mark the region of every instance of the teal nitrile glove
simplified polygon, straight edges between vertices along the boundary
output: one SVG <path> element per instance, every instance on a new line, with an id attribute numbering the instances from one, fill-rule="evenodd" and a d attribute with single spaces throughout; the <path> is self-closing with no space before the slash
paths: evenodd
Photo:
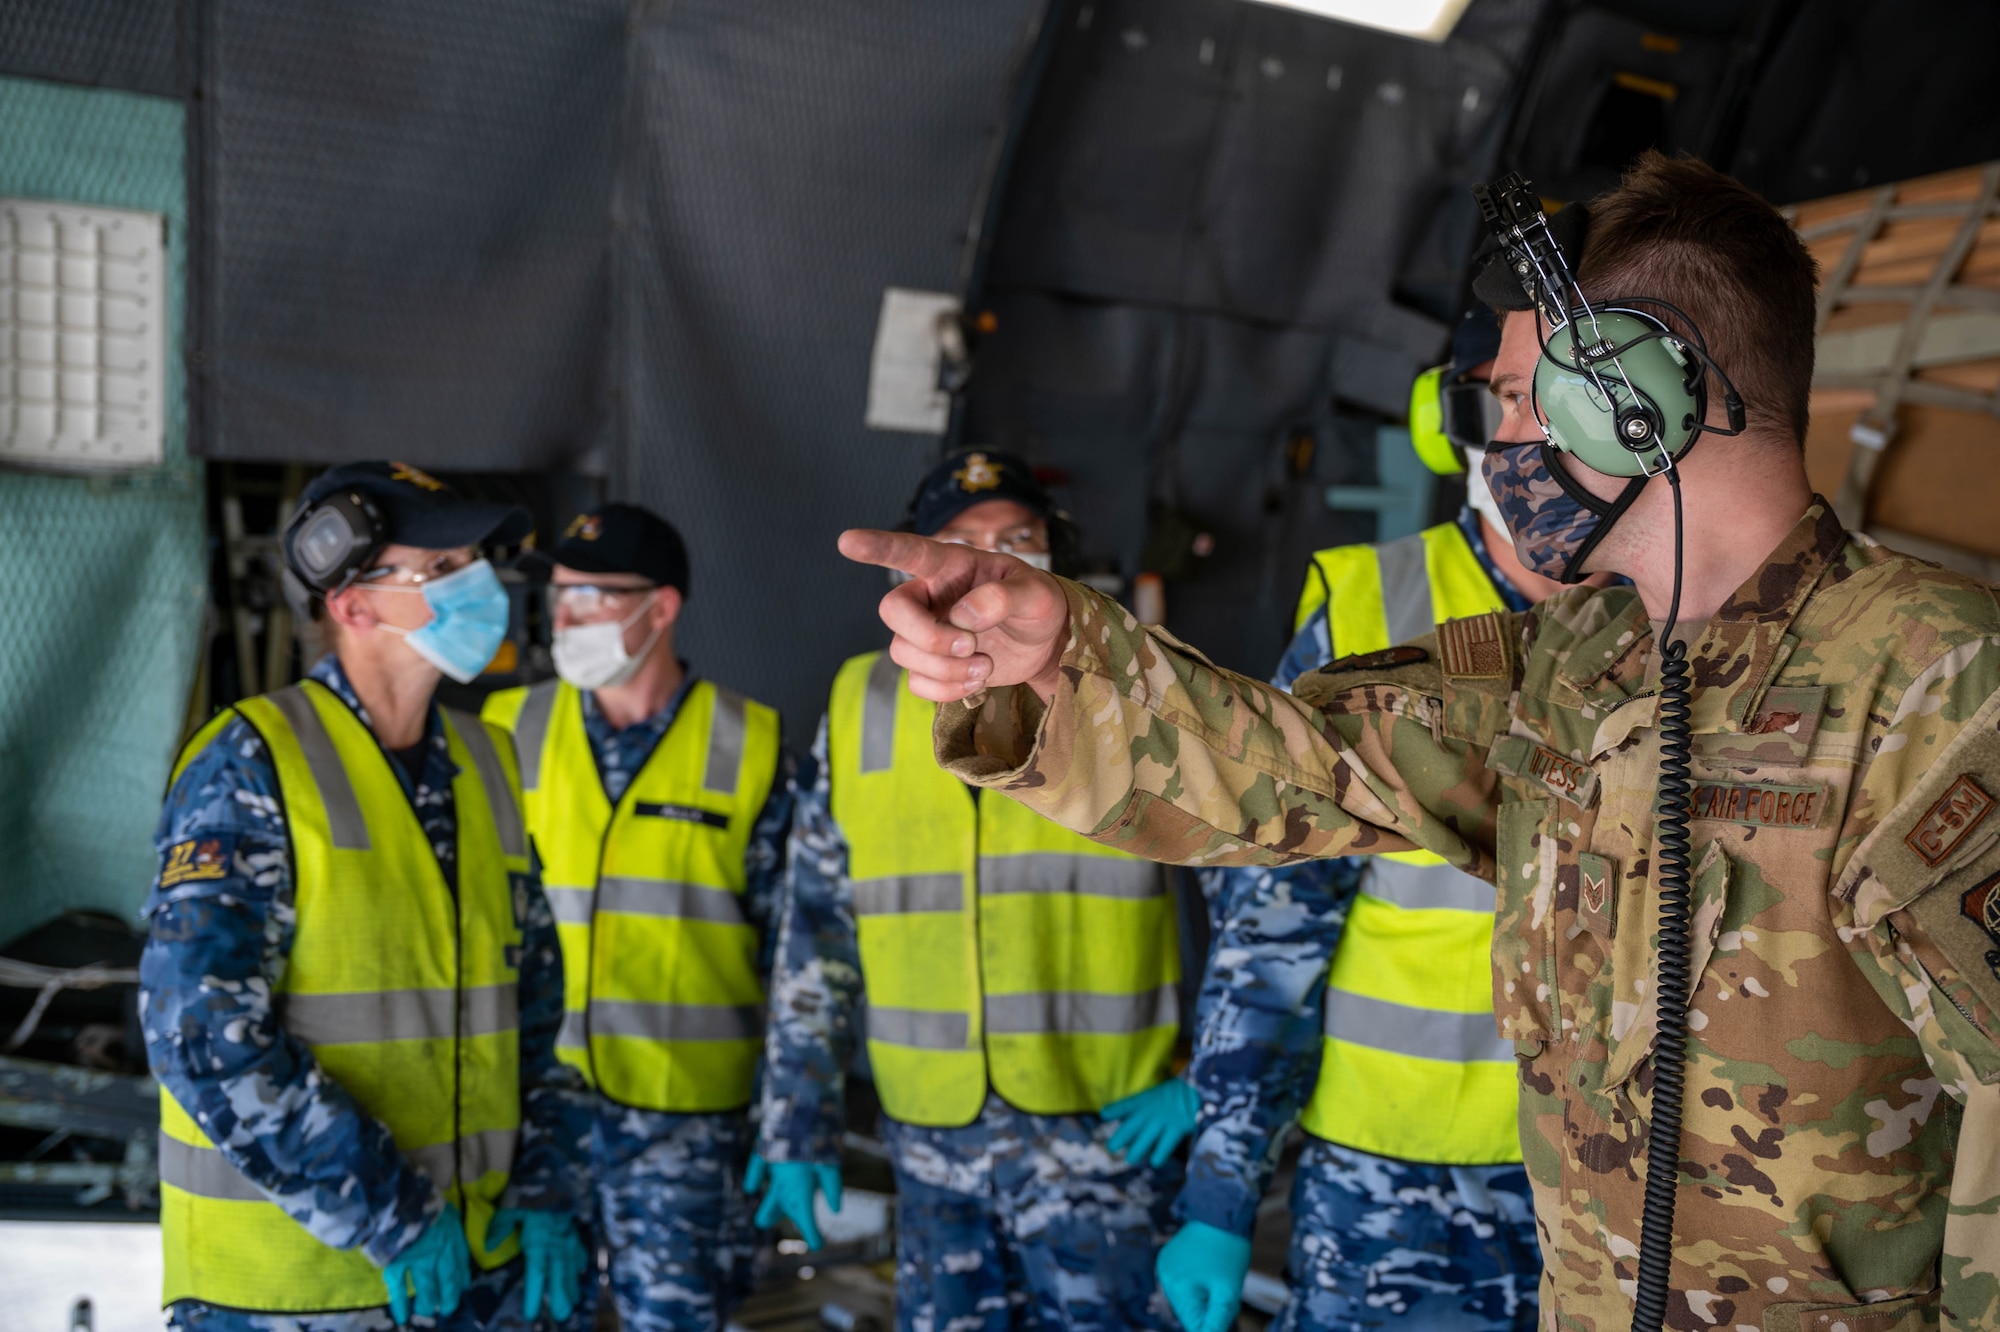
<path id="1" fill-rule="evenodd" d="M 414 1314 L 427 1317 L 446 1317 L 456 1310 L 468 1284 L 472 1259 L 458 1210 L 449 1204 L 412 1243 L 395 1256 L 382 1270 L 393 1320 L 399 1325 L 406 1325 L 411 1313 L 411 1290 L 415 1298 Z"/>
<path id="2" fill-rule="evenodd" d="M 1184 1079 L 1172 1078 L 1149 1089 L 1113 1103 L 1100 1112 L 1103 1120 L 1122 1121 L 1107 1143 L 1110 1150 L 1121 1153 L 1130 1163 L 1163 1167 L 1183 1139 L 1194 1130 L 1199 1102 L 1198 1094 Z"/>
<path id="3" fill-rule="evenodd" d="M 589 1254 L 571 1214 L 563 1211 L 512 1209 L 497 1209 L 489 1227 L 486 1246 L 489 1251 L 498 1247 L 519 1227 L 526 1268 L 523 1305 L 525 1317 L 531 1321 L 539 1315 L 546 1291 L 551 1315 L 559 1322 L 569 1319 L 579 1299 L 583 1274 L 589 1266 Z"/>
<path id="4" fill-rule="evenodd" d="M 826 1196 L 830 1212 L 839 1213 L 843 1188 L 836 1165 L 789 1162 L 769 1163 L 759 1154 L 752 1154 L 745 1180 L 745 1190 L 754 1195 L 762 1189 L 768 1179 L 770 1190 L 755 1215 L 756 1226 L 773 1228 L 781 1217 L 789 1219 L 798 1230 L 809 1250 L 819 1250 L 824 1244 L 814 1216 L 813 1199 L 816 1191 Z"/>
<path id="5" fill-rule="evenodd" d="M 1156 1262 L 1157 1279 L 1177 1318 L 1188 1332 L 1227 1332 L 1232 1327 L 1241 1301 L 1242 1286 L 1251 1262 L 1250 1240 L 1200 1222 L 1189 1222 L 1161 1251 Z"/>

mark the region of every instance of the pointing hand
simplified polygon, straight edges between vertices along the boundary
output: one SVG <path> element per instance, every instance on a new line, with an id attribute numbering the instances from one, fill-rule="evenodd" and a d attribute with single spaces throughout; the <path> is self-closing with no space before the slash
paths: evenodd
<path id="1" fill-rule="evenodd" d="M 1068 640 L 1069 609 L 1058 580 L 1012 557 L 902 533 L 853 529 L 842 534 L 838 547 L 848 559 L 902 571 L 911 577 L 882 599 L 879 615 L 894 634 L 890 658 L 909 671 L 911 688 L 918 696 L 937 702 L 957 701 L 985 687 L 1026 683 L 1047 699 L 1054 691 L 1060 659 Z"/>

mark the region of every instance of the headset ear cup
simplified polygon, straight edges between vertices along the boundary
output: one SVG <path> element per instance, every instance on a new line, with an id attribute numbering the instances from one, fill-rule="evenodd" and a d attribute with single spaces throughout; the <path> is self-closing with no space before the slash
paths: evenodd
<path id="1" fill-rule="evenodd" d="M 1537 409 L 1551 443 L 1592 469 L 1610 476 L 1633 477 L 1657 473 L 1664 464 L 1648 465 L 1651 459 L 1681 457 L 1699 432 L 1705 398 L 1698 381 L 1690 388 L 1687 356 L 1672 349 L 1672 334 L 1661 320 L 1642 312 L 1615 306 L 1594 306 L 1576 311 L 1570 323 L 1551 332 L 1533 378 Z M 1640 420 L 1648 427 L 1643 435 L 1626 435 L 1625 426 Z M 1578 337 L 1593 338 L 1580 352 L 1575 349 Z"/>
<path id="2" fill-rule="evenodd" d="M 377 509 L 356 491 L 337 491 L 321 500 L 302 505 L 280 539 L 286 569 L 310 591 L 325 595 L 347 585 L 385 543 L 385 525 Z"/>

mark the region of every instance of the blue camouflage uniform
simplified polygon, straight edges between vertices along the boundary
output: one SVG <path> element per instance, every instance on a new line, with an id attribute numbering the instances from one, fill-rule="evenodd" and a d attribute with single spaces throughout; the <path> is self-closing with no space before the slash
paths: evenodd
<path id="1" fill-rule="evenodd" d="M 1289 1275 L 1293 1296 L 1273 1332 L 1402 1326 L 1485 1332 L 1535 1328 L 1540 1260 L 1527 1175 L 1521 1165 L 1455 1166 L 1401 1161 L 1309 1137 L 1294 1180 Z M 1350 857 L 1281 867 L 1202 871 L 1215 934 L 1198 1004 L 1192 1082 L 1202 1098 L 1186 1186 L 1175 1206 L 1177 1216 L 1248 1236 L 1286 1134 L 1314 1090 L 1322 1044 L 1320 1016 L 1328 971 L 1359 883 L 1361 861 Z M 1330 660 L 1327 608 L 1319 608 L 1289 644 L 1272 682 L 1282 688 Z M 1510 610 L 1526 610 L 1528 602 L 1493 565 L 1477 515 L 1467 508 L 1457 522 Z"/>
<path id="2" fill-rule="evenodd" d="M 731 1311 L 749 1294 L 760 1239 L 753 1223 L 754 1204 L 741 1187 L 755 1135 L 748 1112 L 678 1113 L 634 1109 L 598 1095 L 589 1141 L 596 1209 L 596 1233 L 608 1252 L 612 1296 L 625 1332 L 721 1332 Z M 789 765 L 784 760 L 746 851 L 745 917 L 761 936 L 760 970 L 768 972 L 784 879 L 782 851 L 791 813 Z M 659 713 L 621 729 L 609 724 L 591 691 L 580 696 L 585 727 L 607 797 L 615 805 L 670 727 L 695 678 L 692 674 Z"/>
<path id="3" fill-rule="evenodd" d="M 273 1012 L 271 991 L 290 954 L 296 930 L 293 867 L 276 768 L 261 735 L 239 717 L 190 760 L 170 790 L 155 837 L 159 852 L 196 837 L 221 842 L 229 869 L 223 877 L 154 887 L 147 906 L 151 932 L 141 960 L 140 1012 L 152 1068 L 165 1088 L 201 1121 L 227 1159 L 323 1243 L 358 1250 L 384 1265 L 419 1235 L 444 1205 L 432 1183 L 398 1153 L 386 1129 L 322 1072 L 308 1047 L 287 1034 Z M 521 1135 L 502 1206 L 577 1212 L 585 1200 L 583 1170 L 590 1130 L 589 1104 L 580 1077 L 554 1057 L 562 1014 L 562 973 L 554 920 L 535 873 L 514 895 L 526 905 L 519 967 Z M 438 709 L 432 706 L 420 744 L 391 758 L 452 891 L 457 891 L 453 765 Z M 169 1326 L 211 1332 L 385 1332 L 395 1326 L 386 1308 L 317 1314 L 259 1314 L 183 1300 L 169 1310 Z M 521 1308 L 523 1261 L 490 1271 L 477 1268 L 457 1312 L 440 1320 L 414 1318 L 414 1326 L 456 1329 L 526 1327 Z M 367 722 L 367 714 L 335 658 L 327 657 L 310 673 Z M 581 1313 L 568 1326 L 588 1327 Z"/>
<path id="4" fill-rule="evenodd" d="M 1106 1147 L 1115 1125 L 1095 1115 L 1038 1116 L 1016 1109 L 990 1092 L 977 1120 L 961 1129 L 928 1128 L 883 1120 L 897 1188 L 897 1325 L 904 1332 L 1006 1332 L 1015 1328 L 1168 1329 L 1174 1324 L 1152 1270 L 1182 1171 L 1177 1161 L 1160 1168 L 1130 1164 Z M 845 1073 L 856 1052 L 863 990 L 846 839 L 832 815 L 826 724 L 823 719 L 809 760 L 801 764 L 789 853 L 789 885 L 772 974 L 760 1151 L 771 1162 L 837 1162 L 843 1129 Z"/>

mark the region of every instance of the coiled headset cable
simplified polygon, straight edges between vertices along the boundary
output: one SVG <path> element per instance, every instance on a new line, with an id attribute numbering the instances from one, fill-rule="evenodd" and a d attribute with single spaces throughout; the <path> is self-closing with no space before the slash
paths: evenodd
<path id="1" fill-rule="evenodd" d="M 1657 1008 L 1652 1119 L 1648 1139 L 1647 1170 L 1632 1332 L 1657 1332 L 1663 1325 L 1669 1296 L 1686 1071 L 1688 1016 L 1691 986 L 1691 696 L 1686 646 L 1675 638 L 1682 589 L 1683 523 L 1679 468 L 1669 467 L 1666 474 L 1673 493 L 1675 568 L 1672 598 L 1660 640 L 1659 719 L 1663 746 L 1654 839 L 1661 899 L 1659 922 Z"/>

